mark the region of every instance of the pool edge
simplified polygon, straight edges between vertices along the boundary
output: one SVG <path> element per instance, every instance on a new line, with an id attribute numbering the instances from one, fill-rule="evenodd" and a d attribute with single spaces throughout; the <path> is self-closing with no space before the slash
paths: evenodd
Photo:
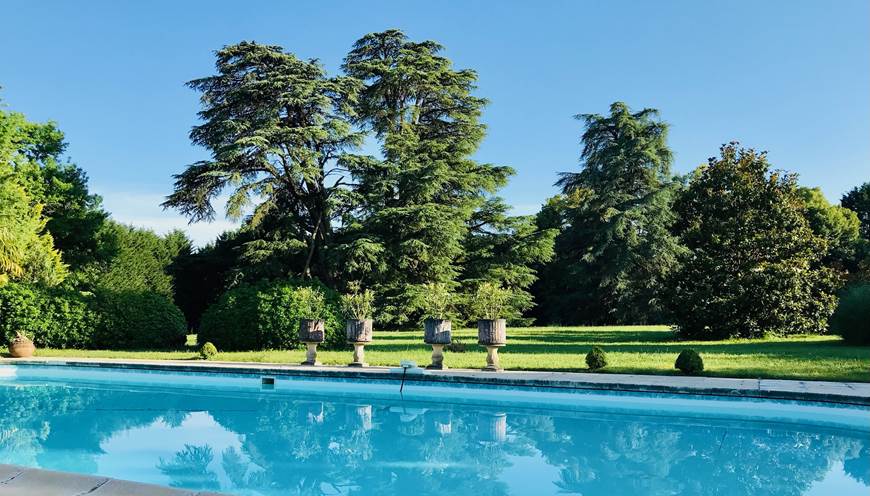
<path id="1" fill-rule="evenodd" d="M 5 464 L 0 464 L 0 496 L 7 494 L 44 494 L 78 496 L 85 494 L 96 496 L 119 496 L 142 495 L 165 496 L 223 496 L 224 493 L 186 490 L 95 475 L 88 475 L 71 472 L 50 470 Z"/>
<path id="2" fill-rule="evenodd" d="M 393 380 L 399 382 L 428 382 L 582 390 L 602 390 L 647 393 L 663 393 L 806 401 L 870 406 L 870 383 L 703 377 L 527 371 L 484 372 L 470 369 L 428 370 L 421 374 L 404 374 L 399 369 L 384 367 L 353 368 L 328 366 L 312 367 L 297 365 L 242 362 L 221 362 L 158 360 L 44 358 L 35 357 L 26 359 L 0 358 L 0 365 L 40 365 L 173 371 L 182 372 L 205 372 L 262 375 L 278 374 L 287 376 Z"/>

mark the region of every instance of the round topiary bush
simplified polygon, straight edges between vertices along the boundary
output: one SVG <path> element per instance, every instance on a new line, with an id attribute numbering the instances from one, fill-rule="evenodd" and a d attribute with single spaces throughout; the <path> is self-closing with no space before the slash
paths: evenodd
<path id="1" fill-rule="evenodd" d="M 590 370 L 597 370 L 602 369 L 607 366 L 607 359 L 606 354 L 602 348 L 598 346 L 593 346 L 586 356 L 585 359 L 587 366 Z"/>
<path id="2" fill-rule="evenodd" d="M 9 283 L 0 287 L 0 339 L 4 344 L 15 335 L 15 331 L 21 330 L 27 333 L 37 347 L 70 348 L 84 348 L 92 346 L 93 335 L 99 321 L 99 314 L 93 309 L 94 299 L 93 295 L 62 287 L 48 288 L 18 283 Z"/>
<path id="3" fill-rule="evenodd" d="M 313 287 L 323 291 L 325 302 L 322 318 L 325 322 L 325 339 L 322 348 L 336 348 L 344 345 L 344 328 L 339 294 L 317 281 L 290 279 L 239 285 L 223 294 L 203 315 L 198 333 L 199 342 L 212 341 L 219 349 L 227 351 L 295 348 L 299 346 L 298 331 L 300 319 L 313 317 L 305 314 L 304 303 L 297 289 L 303 287 Z"/>
<path id="4" fill-rule="evenodd" d="M 210 342 L 205 342 L 202 346 L 199 351 L 200 358 L 204 360 L 209 360 L 213 358 L 213 357 L 217 355 L 218 351 L 214 344 Z"/>
<path id="5" fill-rule="evenodd" d="M 839 335 L 849 344 L 860 345 L 870 345 L 870 284 L 860 284 L 846 289 L 840 298 L 835 311 L 829 321 L 829 328 L 832 333 Z"/>
<path id="6" fill-rule="evenodd" d="M 675 368 L 688 375 L 694 375 L 698 374 L 704 370 L 703 358 L 693 349 L 684 349 L 678 356 L 675 363 Z"/>
<path id="7" fill-rule="evenodd" d="M 152 292 L 124 291 L 118 292 L 101 290 L 97 295 L 97 308 L 100 314 L 100 323 L 95 333 L 94 346 L 99 348 L 116 349 L 156 349 L 177 348 L 185 345 L 187 336 L 187 328 L 185 319 L 180 309 L 165 296 Z"/>

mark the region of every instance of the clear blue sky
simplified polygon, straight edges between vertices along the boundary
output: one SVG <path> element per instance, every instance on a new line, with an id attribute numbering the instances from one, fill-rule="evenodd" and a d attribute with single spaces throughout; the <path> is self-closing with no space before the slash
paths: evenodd
<path id="1" fill-rule="evenodd" d="M 532 213 L 552 193 L 557 171 L 576 169 L 581 127 L 572 114 L 607 111 L 609 103 L 620 99 L 635 108 L 656 107 L 672 126 L 670 137 L 677 172 L 686 172 L 717 153 L 719 145 L 732 139 L 768 151 L 774 166 L 800 173 L 802 184 L 820 186 L 832 202 L 853 186 L 870 179 L 870 0 L 658 1 L 346 1 L 157 2 L 113 1 L 61 2 L 12 0 L 0 6 L 0 93 L 7 107 L 36 120 L 55 120 L 68 135 L 70 157 L 90 174 L 92 188 L 105 197 L 105 204 L 117 219 L 162 230 L 187 223 L 174 212 L 162 212 L 156 205 L 171 189 L 171 175 L 207 154 L 189 144 L 187 133 L 196 122 L 198 95 L 182 85 L 185 81 L 213 73 L 213 50 L 241 40 L 278 44 L 304 58 L 316 57 L 334 73 L 351 44 L 364 33 L 396 27 L 414 38 L 440 41 L 457 67 L 479 71 L 479 95 L 491 100 L 484 117 L 489 133 L 476 158 L 515 167 L 518 173 L 501 193 L 521 213 Z M 200 243 L 230 225 L 225 222 L 193 227 L 191 233 Z"/>

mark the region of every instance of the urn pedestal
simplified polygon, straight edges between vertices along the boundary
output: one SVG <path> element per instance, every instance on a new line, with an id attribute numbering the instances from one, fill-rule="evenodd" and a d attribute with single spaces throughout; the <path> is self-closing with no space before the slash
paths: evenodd
<path id="1" fill-rule="evenodd" d="M 300 321 L 299 334 L 299 340 L 307 346 L 306 359 L 301 365 L 316 366 L 322 365 L 317 359 L 317 346 L 325 340 L 325 321 L 317 319 L 303 319 Z"/>
<path id="2" fill-rule="evenodd" d="M 452 328 L 452 324 L 450 320 L 429 318 L 424 321 L 424 342 L 432 346 L 432 363 L 425 368 L 429 369 L 442 370 L 448 368 L 443 363 L 443 348 L 451 343 Z"/>
<path id="3" fill-rule="evenodd" d="M 499 361 L 498 349 L 506 345 L 506 319 L 483 319 L 478 321 L 478 344 L 487 348 L 486 366 L 481 370 L 486 371 L 502 371 Z"/>
<path id="4" fill-rule="evenodd" d="M 354 349 L 353 356 L 353 361 L 347 365 L 353 367 L 365 367 L 369 365 L 365 362 L 364 346 L 372 341 L 373 325 L 372 319 L 354 319 L 346 321 L 346 334 L 347 342 L 353 345 Z"/>

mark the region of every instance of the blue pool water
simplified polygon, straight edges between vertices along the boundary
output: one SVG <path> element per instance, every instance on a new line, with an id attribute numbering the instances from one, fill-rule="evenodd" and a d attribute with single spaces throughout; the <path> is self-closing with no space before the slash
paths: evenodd
<path id="1" fill-rule="evenodd" d="M 263 386 L 261 376 L 182 373 L 52 366 L 0 366 L 0 463 L 93 474 L 177 487 L 245 495 L 446 494 L 459 496 L 575 494 L 590 495 L 867 495 L 870 487 L 870 410 L 864 407 L 786 402 L 580 392 L 519 391 L 406 383 L 401 394 L 396 381 L 322 380 L 277 376 L 274 386 Z"/>

